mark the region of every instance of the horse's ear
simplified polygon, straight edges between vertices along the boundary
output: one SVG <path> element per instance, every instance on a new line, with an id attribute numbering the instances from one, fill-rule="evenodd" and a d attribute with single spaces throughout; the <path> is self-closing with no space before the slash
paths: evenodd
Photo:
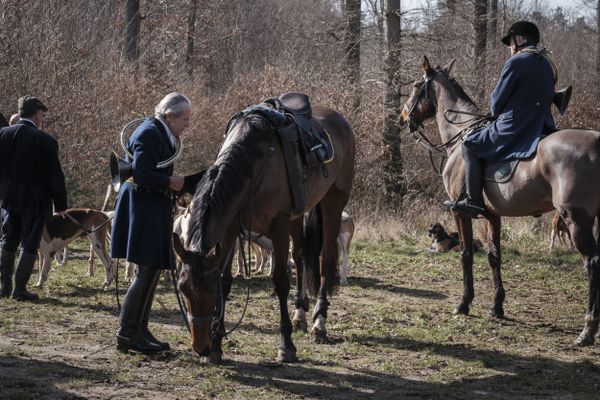
<path id="1" fill-rule="evenodd" d="M 431 67 L 430 63 L 427 57 L 425 56 L 423 56 L 423 58 L 422 67 L 425 74 L 425 75 L 430 76 L 434 73 L 434 71 Z"/>
<path id="2" fill-rule="evenodd" d="M 450 74 L 454 64 L 456 61 L 456 59 L 453 59 L 447 64 L 443 68 L 446 72 L 449 76 Z"/>
<path id="3" fill-rule="evenodd" d="M 213 256 L 217 258 L 220 258 L 221 252 L 221 243 L 219 242 L 217 242 L 213 248 L 209 251 L 207 255 L 209 256 Z"/>
<path id="4" fill-rule="evenodd" d="M 187 263 L 187 260 L 189 260 L 189 254 L 190 252 L 185 249 L 180 239 L 179 235 L 175 234 L 177 233 L 172 233 L 173 242 L 173 246 L 176 253 L 183 261 Z"/>

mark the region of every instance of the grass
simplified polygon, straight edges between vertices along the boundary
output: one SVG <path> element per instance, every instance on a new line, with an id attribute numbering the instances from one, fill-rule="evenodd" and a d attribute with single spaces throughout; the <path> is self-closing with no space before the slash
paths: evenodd
<path id="1" fill-rule="evenodd" d="M 451 312 L 462 292 L 462 274 L 457 254 L 429 254 L 425 250 L 429 244 L 424 225 L 380 222 L 378 237 L 370 237 L 375 230 L 361 218 L 352 250 L 349 284 L 332 300 L 327 326 L 331 344 L 315 344 L 310 335 L 298 332 L 293 336 L 300 360 L 296 365 L 275 363 L 279 314 L 268 277 L 258 276 L 249 281 L 236 280 L 226 316 L 229 328 L 241 315 L 247 284 L 252 288 L 249 308 L 240 328 L 225 340 L 223 365 L 206 365 L 192 352 L 169 280 L 161 280 L 150 326 L 157 337 L 170 341 L 174 351 L 155 357 L 118 353 L 114 347 L 118 318 L 113 292 L 100 290 L 103 272 L 97 267 L 95 277 L 84 276 L 87 269 L 86 243 L 79 242 L 67 267 L 53 267 L 40 302 L 35 305 L 0 299 L 0 398 L 14 399 L 45 398 L 153 398 L 284 399 L 317 398 L 337 399 L 460 398 L 512 399 L 533 398 L 598 398 L 600 387 L 600 344 L 580 349 L 572 343 L 583 326 L 587 282 L 579 256 L 564 249 L 549 253 L 542 220 L 516 220 L 503 226 L 503 275 L 507 296 L 505 306 L 507 318 L 500 320 L 490 316 L 494 286 L 485 253 L 475 255 L 475 298 L 469 316 L 454 317 Z"/>

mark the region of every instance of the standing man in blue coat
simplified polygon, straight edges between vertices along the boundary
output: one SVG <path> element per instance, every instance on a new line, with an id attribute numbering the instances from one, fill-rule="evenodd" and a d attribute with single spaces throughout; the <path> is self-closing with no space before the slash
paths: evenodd
<path id="1" fill-rule="evenodd" d="M 128 161 L 132 163 L 132 177 L 122 185 L 116 205 L 111 244 L 111 258 L 123 258 L 138 265 L 138 272 L 125 297 L 120 316 L 120 328 L 117 333 L 117 348 L 122 351 L 133 350 L 145 353 L 151 353 L 170 349 L 169 344 L 156 339 L 148 329 L 149 315 L 161 269 L 170 269 L 172 265 L 172 191 L 180 191 L 185 181 L 182 176 L 172 176 L 173 168 L 172 164 L 163 168 L 157 168 L 157 164 L 174 156 L 176 140 L 189 125 L 191 110 L 191 103 L 188 98 L 174 91 L 162 99 L 155 109 L 155 117 L 147 118 L 133 133 L 127 145 L 128 152 L 133 155 L 133 159 L 128 157 Z"/>
<path id="2" fill-rule="evenodd" d="M 502 37 L 502 43 L 510 47 L 511 56 L 505 64 L 501 73 L 500 78 L 491 96 L 491 111 L 495 119 L 493 123 L 467 137 L 462 145 L 462 153 L 465 164 L 465 182 L 467 198 L 455 203 L 452 209 L 462 212 L 474 219 L 485 210 L 483 195 L 483 161 L 496 162 L 524 159 L 534 155 L 542 134 L 556 129 L 550 109 L 554 97 L 556 74 L 554 67 L 543 50 L 536 47 L 540 40 L 540 34 L 536 25 L 527 21 L 519 21 L 511 26 L 506 36 Z"/>
<path id="3" fill-rule="evenodd" d="M 11 296 L 19 300 L 38 300 L 38 294 L 27 291 L 26 287 L 37 259 L 37 253 L 46 219 L 52 215 L 53 207 L 56 212 L 62 212 L 68 208 L 65 178 L 58 155 L 58 144 L 55 138 L 39 129 L 46 106 L 36 97 L 24 96 L 17 100 L 20 120 L 13 125 L 0 130 L 0 298 Z M 22 248 L 14 276 L 14 290 L 12 289 L 14 265 L 19 244 Z"/>

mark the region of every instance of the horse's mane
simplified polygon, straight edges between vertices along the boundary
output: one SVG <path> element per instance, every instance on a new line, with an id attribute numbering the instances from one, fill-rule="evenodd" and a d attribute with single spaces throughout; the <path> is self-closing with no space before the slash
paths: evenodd
<path id="1" fill-rule="evenodd" d="M 206 230 L 209 217 L 215 218 L 219 223 L 226 224 L 232 215 L 226 215 L 236 210 L 231 210 L 229 206 L 237 200 L 241 194 L 246 182 L 253 175 L 255 162 L 266 155 L 267 144 L 273 139 L 273 129 L 270 122 L 256 114 L 248 114 L 240 117 L 230 130 L 239 129 L 239 136 L 221 155 L 222 159 L 220 164 L 212 166 L 198 184 L 191 212 L 189 230 L 192 234 L 188 239 L 187 248 L 197 248 L 203 254 L 209 251 L 210 242 Z"/>
<path id="2" fill-rule="evenodd" d="M 476 104 L 464 90 L 462 86 L 459 84 L 457 80 L 449 75 L 446 71 L 442 69 L 438 69 L 438 71 L 443 73 L 447 78 L 449 82 L 450 82 L 457 92 L 458 97 L 462 100 L 476 106 Z"/>

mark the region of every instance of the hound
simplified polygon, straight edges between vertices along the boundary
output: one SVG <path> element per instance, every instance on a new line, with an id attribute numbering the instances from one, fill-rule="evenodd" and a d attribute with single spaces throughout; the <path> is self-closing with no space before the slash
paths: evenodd
<path id="1" fill-rule="evenodd" d="M 355 228 L 354 223 L 352 219 L 348 213 L 344 211 L 342 214 L 341 224 L 340 227 L 340 232 L 337 241 L 339 249 L 342 255 L 343 263 L 339 266 L 340 280 L 340 285 L 348 285 L 347 276 L 349 264 L 349 250 L 350 246 L 354 233 Z"/>
<path id="2" fill-rule="evenodd" d="M 103 264 L 106 274 L 102 287 L 106 290 L 113 279 L 114 265 L 108 254 L 107 247 L 107 240 L 110 230 L 110 220 L 103 212 L 91 209 L 69 209 L 62 213 L 54 215 L 46 222 L 38 252 L 40 257 L 40 273 L 38 282 L 36 286 L 41 288 L 47 280 L 52 258 L 74 240 L 81 237 L 87 236 L 95 253 Z M 88 275 L 93 277 L 93 261 L 91 257 L 88 269 Z"/>
<path id="3" fill-rule="evenodd" d="M 560 242 L 565 246 L 567 246 L 567 244 L 570 249 L 574 249 L 574 246 L 569 229 L 563 219 L 560 215 L 559 212 L 555 212 L 552 221 L 552 229 L 550 237 L 550 249 L 551 251 L 554 247 L 556 237 L 558 237 Z"/>
<path id="4" fill-rule="evenodd" d="M 460 244 L 458 232 L 452 232 L 448 234 L 443 226 L 439 223 L 433 223 L 428 230 L 428 236 L 433 239 L 432 243 L 428 250 L 430 253 L 444 253 L 450 251 L 460 251 Z M 473 238 L 473 251 L 477 252 L 483 247 L 483 243 L 479 239 Z"/>

